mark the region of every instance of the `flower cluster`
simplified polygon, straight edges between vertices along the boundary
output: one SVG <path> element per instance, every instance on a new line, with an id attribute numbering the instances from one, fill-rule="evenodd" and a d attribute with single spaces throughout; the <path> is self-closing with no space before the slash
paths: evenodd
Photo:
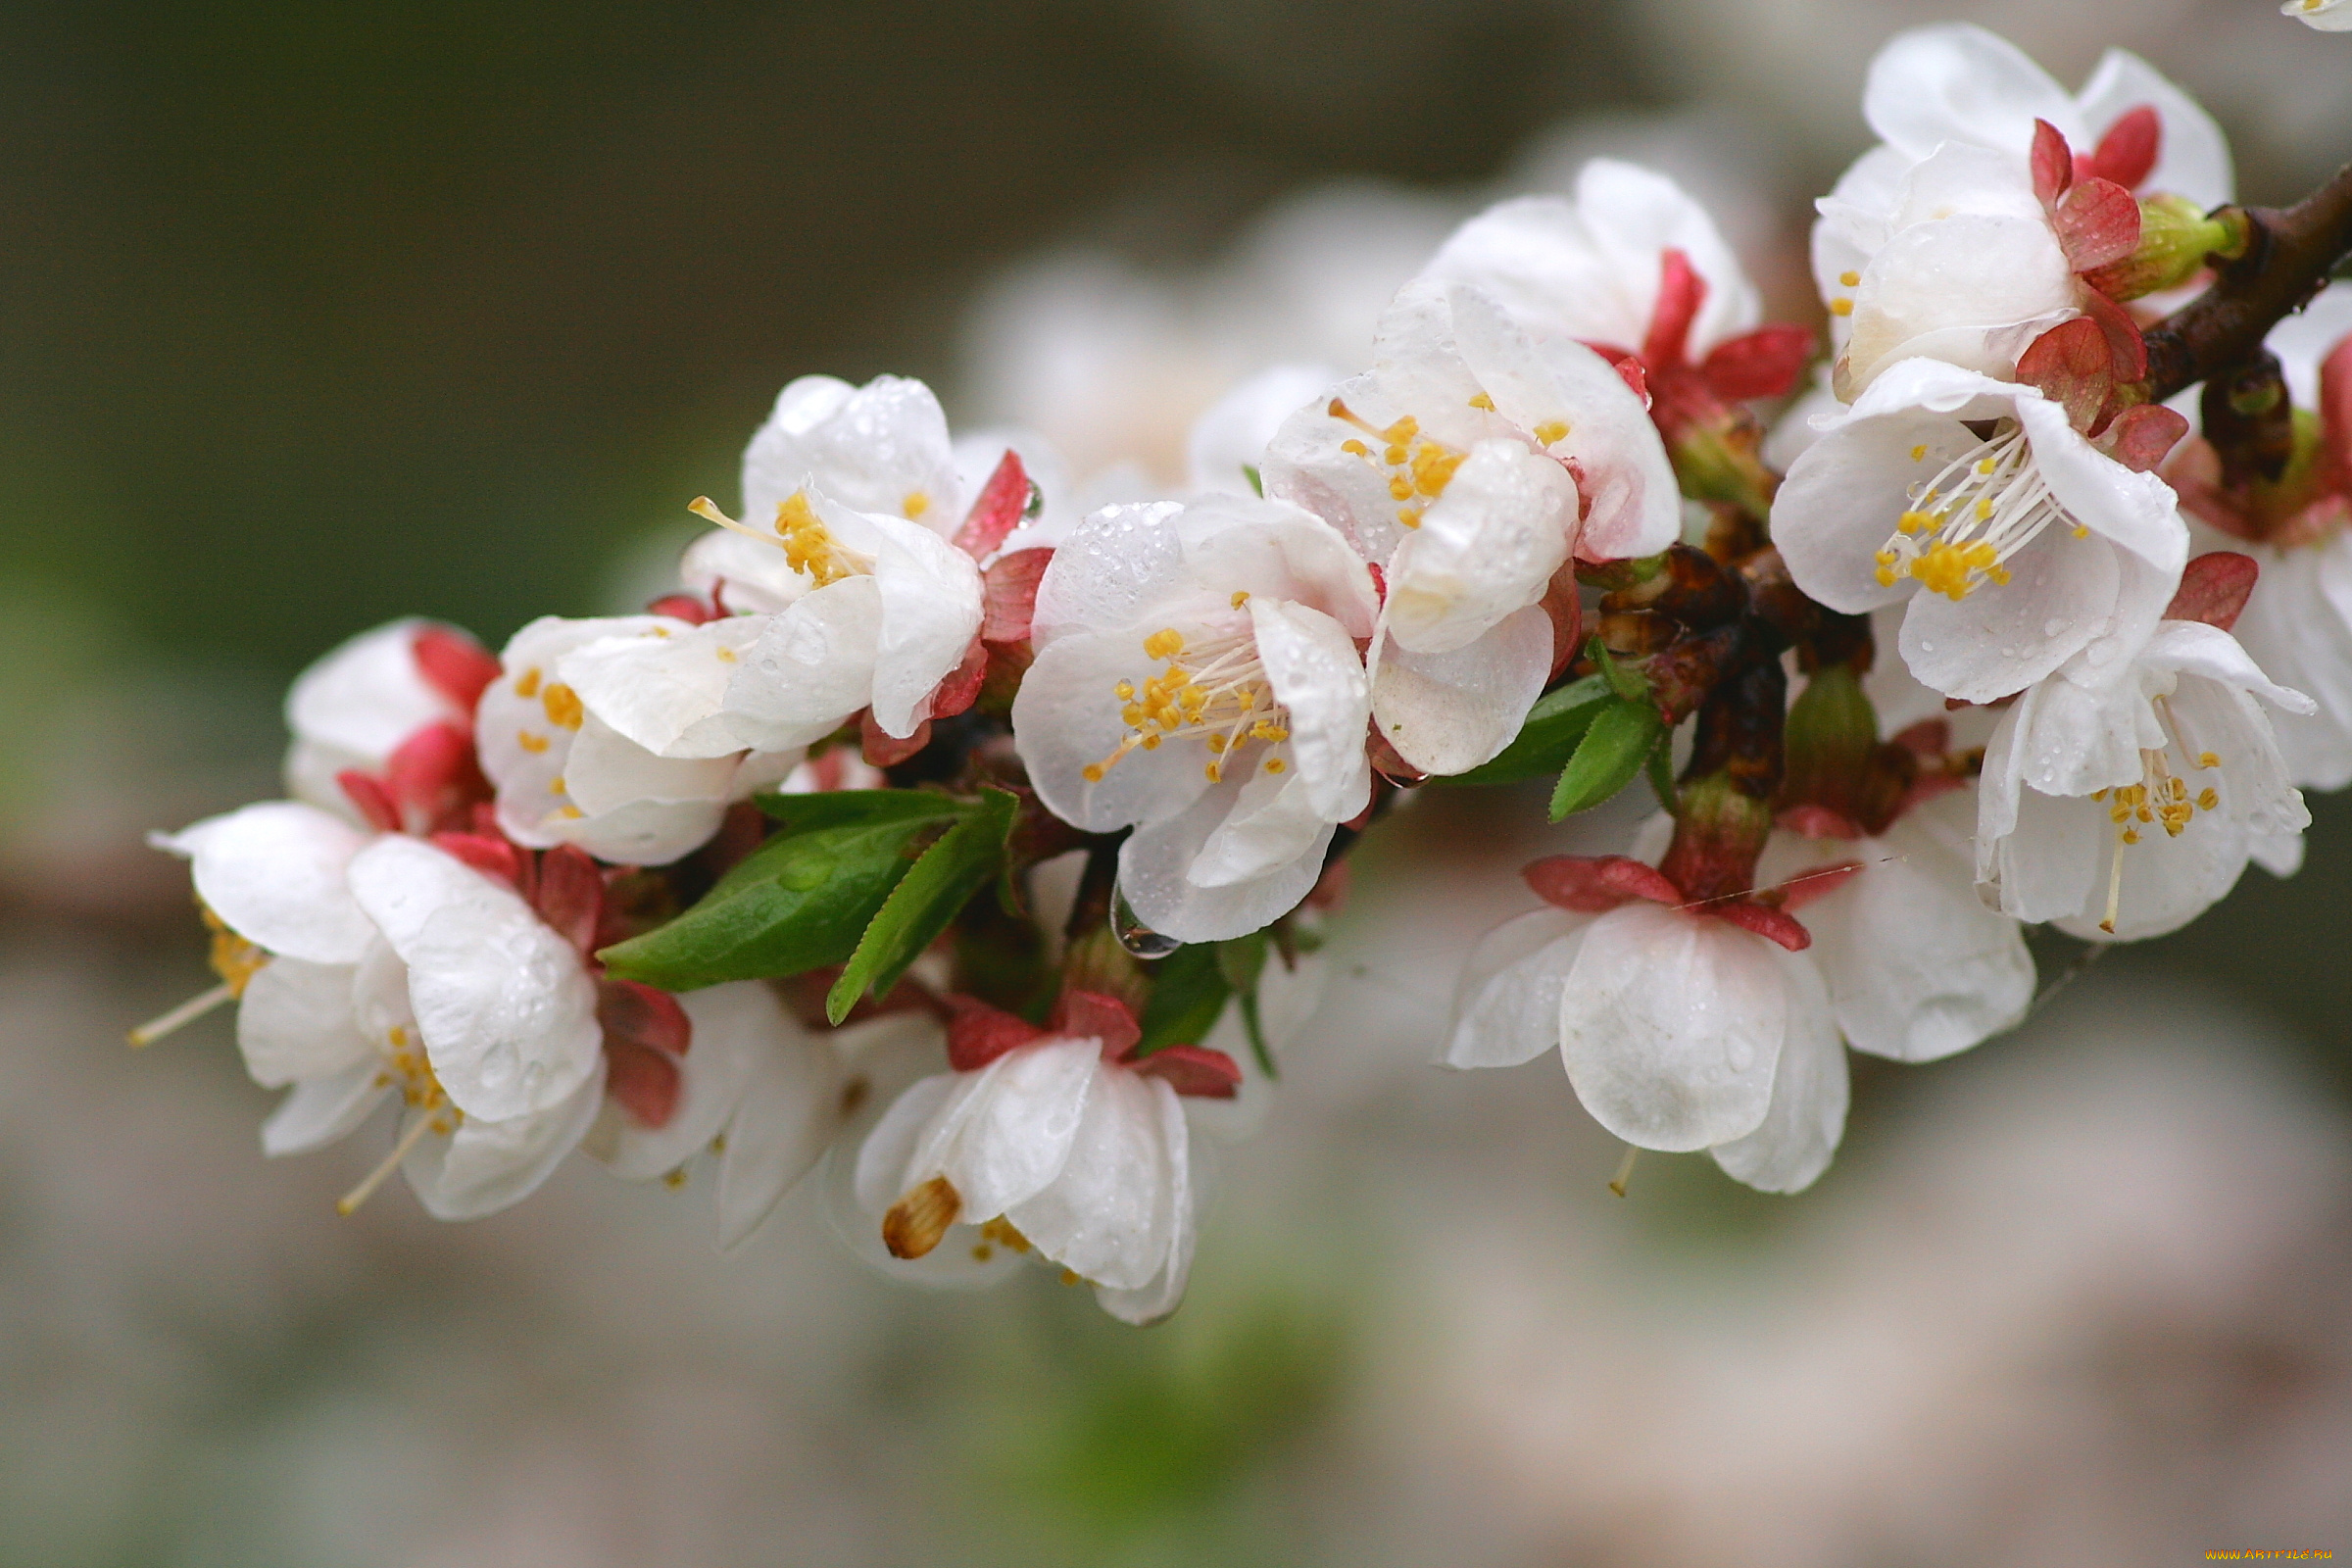
<path id="1" fill-rule="evenodd" d="M 405 619 L 333 651 L 293 687 L 286 794 L 155 840 L 190 860 L 222 985 L 138 1038 L 230 999 L 251 1076 L 289 1093 L 262 1129 L 268 1153 L 314 1149 L 400 1106 L 388 1153 L 345 1207 L 400 1169 L 433 1214 L 462 1219 L 517 1201 L 575 1147 L 639 1179 L 714 1166 L 720 1241 L 739 1242 L 831 1150 L 858 1231 L 911 1276 L 993 1275 L 1034 1257 L 1139 1323 L 1178 1304 L 1195 1244 L 1194 1133 L 1221 1125 L 1212 1103 L 1260 1097 L 1314 990 L 1322 910 L 1342 893 L 1347 849 L 1408 790 L 1551 777 L 1554 821 L 1643 787 L 1660 808 L 1630 840 L 1527 865 L 1535 906 L 1477 945 L 1438 1056 L 1455 1068 L 1513 1066 L 1556 1046 L 1591 1115 L 1634 1149 L 1704 1151 L 1741 1182 L 1792 1193 L 1820 1176 L 1843 1133 L 1849 1048 L 1907 1062 L 1949 1055 L 2016 1024 L 2034 1001 L 2031 924 L 2098 944 L 2170 932 L 2226 896 L 2248 862 L 2294 870 L 2309 788 L 2352 783 L 2352 304 L 2340 289 L 2278 320 L 2352 241 L 2351 221 L 2302 288 L 2264 282 L 2280 219 L 2234 208 L 2221 133 L 2181 90 L 2121 52 L 2073 94 L 1990 33 L 1952 25 L 1904 33 L 1873 65 L 1863 113 L 1880 139 L 1821 202 L 1811 250 L 1830 333 L 1763 321 L 1758 292 L 1705 212 L 1667 177 L 1601 159 L 1563 196 L 1509 200 L 1461 225 L 1386 308 L 1358 375 L 1273 366 L 1201 417 L 1187 487 L 1074 486 L 1033 438 L 954 434 L 921 382 L 794 380 L 745 452 L 739 516 L 706 500 L 675 589 L 636 615 L 531 620 L 495 656 L 453 627 Z M 2269 346 L 2211 328 L 2200 302 L 2238 290 L 2278 299 Z"/>

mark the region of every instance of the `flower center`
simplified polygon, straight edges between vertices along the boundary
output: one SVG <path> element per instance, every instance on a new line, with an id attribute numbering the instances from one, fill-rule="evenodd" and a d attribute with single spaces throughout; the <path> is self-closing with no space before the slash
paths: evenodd
<path id="1" fill-rule="evenodd" d="M 1155 751 L 1165 740 L 1201 739 L 1212 757 L 1203 769 L 1210 783 L 1221 781 L 1226 759 L 1250 740 L 1278 743 L 1288 738 L 1287 710 L 1275 700 L 1247 620 L 1235 627 L 1208 633 L 1193 644 L 1172 627 L 1164 627 L 1142 640 L 1147 658 L 1165 662 L 1165 670 L 1138 685 L 1123 678 L 1113 688 L 1127 732 L 1111 755 L 1082 770 L 1088 782 L 1099 782 L 1110 768 L 1135 750 Z M 1280 773 L 1287 763 L 1275 756 L 1264 762 L 1268 773 Z M 1247 603 L 1248 593 L 1236 592 L 1231 603 L 1237 612 Z"/>
<path id="2" fill-rule="evenodd" d="M 1879 584 L 1889 587 L 1906 577 L 1916 578 L 1929 590 L 1958 601 L 1986 581 L 2004 585 L 2010 580 L 2005 563 L 2055 521 L 2067 521 L 2077 538 L 2089 532 L 2061 509 L 2034 463 L 2030 442 L 2014 418 L 2002 418 L 1988 437 L 1948 464 L 1929 481 L 1908 491 L 1909 506 L 1899 514 L 1894 531 L 1875 557 Z M 1912 448 L 1913 462 L 1925 461 L 1927 446 Z"/>
<path id="3" fill-rule="evenodd" d="M 778 505 L 772 533 L 763 532 L 724 515 L 708 497 L 698 497 L 687 509 L 710 521 L 762 543 L 782 549 L 790 567 L 810 577 L 818 588 L 855 576 L 871 573 L 873 561 L 842 545 L 832 534 L 810 505 L 805 491 L 796 491 Z M 924 499 L 924 511 L 929 503 L 918 494 L 907 497 L 909 503 Z"/>
<path id="4" fill-rule="evenodd" d="M 383 1046 L 384 1063 L 374 1079 L 378 1088 L 399 1087 L 410 1120 L 393 1150 L 336 1205 L 339 1213 L 348 1216 L 361 1206 L 428 1134 L 451 1136 L 465 1119 L 464 1112 L 451 1102 L 432 1069 L 421 1043 L 406 1026 L 396 1025 L 389 1029 Z"/>
<path id="5" fill-rule="evenodd" d="M 2119 910 L 2125 848 L 2141 842 L 2140 827 L 2160 824 L 2168 837 L 2179 838 L 2199 811 L 2211 812 L 2221 808 L 2219 790 L 2209 785 L 2191 796 L 2187 780 L 2172 768 L 2169 748 L 2142 748 L 2143 775 L 2139 782 L 2094 793 L 2091 798 L 2106 805 L 2116 832 L 2105 913 L 2100 929 L 2113 935 Z M 2218 769 L 2222 759 L 2212 751 L 2191 751 L 2180 737 L 2168 703 L 2161 697 L 2153 699 L 2153 708 L 2173 746 L 2184 757 L 2194 757 L 2196 770 Z"/>
<path id="6" fill-rule="evenodd" d="M 1328 415 L 1360 430 L 1379 444 L 1378 452 L 1363 439 L 1351 438 L 1342 443 L 1342 450 L 1386 473 L 1390 497 L 1398 504 L 1396 522 L 1408 529 L 1417 528 L 1429 504 L 1442 495 L 1467 455 L 1422 434 L 1416 418 L 1407 415 L 1385 428 L 1376 427 L 1352 412 L 1341 399 L 1333 398 L 1326 407 Z M 1473 404 L 1492 410 L 1492 401 L 1483 395 Z"/>

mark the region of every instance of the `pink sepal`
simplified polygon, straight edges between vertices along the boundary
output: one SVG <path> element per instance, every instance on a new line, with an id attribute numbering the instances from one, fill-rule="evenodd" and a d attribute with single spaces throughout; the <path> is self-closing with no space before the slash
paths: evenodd
<path id="1" fill-rule="evenodd" d="M 1018 453 L 1008 448 L 979 494 L 954 539 L 953 544 L 977 562 L 994 553 L 1020 521 L 1030 502 L 1032 486 Z"/>
<path id="2" fill-rule="evenodd" d="M 1718 397 L 1733 402 L 1784 396 L 1795 388 L 1815 356 L 1815 333 L 1798 325 L 1772 324 L 1719 344 L 1709 354 L 1700 368 L 1701 377 Z"/>
<path id="3" fill-rule="evenodd" d="M 688 1054 L 692 1043 L 692 1020 L 673 994 L 637 982 L 608 977 L 599 980 L 597 1015 L 608 1044 L 616 1038 L 680 1057 Z"/>
<path id="4" fill-rule="evenodd" d="M 2258 581 L 2260 567 L 2255 560 L 2243 554 L 2217 551 L 2198 556 L 2189 561 L 2183 569 L 2179 589 L 2164 612 L 2164 618 L 2199 621 L 2226 631 L 2231 630 Z"/>
<path id="5" fill-rule="evenodd" d="M 1645 366 L 1656 370 L 1685 366 L 1689 331 L 1708 293 L 1707 284 L 1682 249 L 1669 247 L 1660 252 L 1660 280 L 1648 328 L 1639 355 Z"/>
<path id="6" fill-rule="evenodd" d="M 482 692 L 500 673 L 499 661 L 470 637 L 451 627 L 428 625 L 416 632 L 412 645 L 413 658 L 423 680 L 470 716 Z"/>
<path id="7" fill-rule="evenodd" d="M 980 637 L 975 636 L 958 665 L 935 689 L 930 699 L 928 719 L 952 717 L 968 710 L 977 698 L 987 673 L 989 659 L 987 648 Z"/>
<path id="8" fill-rule="evenodd" d="M 1242 1076 L 1241 1069 L 1226 1053 L 1199 1046 L 1182 1044 L 1165 1047 L 1129 1065 L 1139 1074 L 1158 1077 L 1167 1082 L 1178 1096 L 1228 1100 L 1235 1099 Z"/>
<path id="9" fill-rule="evenodd" d="M 2076 179 L 2106 179 L 2128 190 L 2135 190 L 2149 177 L 2161 154 L 2163 122 L 2155 107 L 2141 104 L 2115 120 L 2090 155 L 2075 155 L 2074 164 Z"/>
<path id="10" fill-rule="evenodd" d="M 1683 893 L 1656 868 L 1627 857 L 1611 856 L 1593 858 L 1558 856 L 1536 860 L 1524 868 L 1522 875 L 1536 894 L 1554 906 L 1577 912 L 1601 913 L 1639 898 L 1674 907 L 1687 902 Z"/>
<path id="11" fill-rule="evenodd" d="M 880 728 L 868 709 L 860 713 L 861 756 L 867 763 L 878 768 L 887 768 L 913 757 L 929 743 L 932 731 L 929 719 L 923 720 L 909 737 L 893 737 Z"/>
<path id="12" fill-rule="evenodd" d="M 2127 409 L 2117 416 L 2097 444 L 2107 455 L 2134 472 L 2153 472 L 2159 467 L 2190 428 L 2187 419 L 2178 412 L 2160 405 L 2140 404 Z"/>
<path id="13" fill-rule="evenodd" d="M 959 994 L 950 994 L 944 999 L 951 1011 L 946 1033 L 950 1067 L 958 1072 L 976 1072 L 1009 1052 L 1048 1037 L 1048 1032 L 1013 1014 Z"/>
<path id="14" fill-rule="evenodd" d="M 639 1126 L 654 1130 L 665 1126 L 675 1113 L 682 1090 L 682 1072 L 675 1057 L 638 1042 L 608 1034 L 603 1044 L 607 1065 L 606 1094 Z"/>
<path id="15" fill-rule="evenodd" d="M 345 769 L 336 774 L 336 781 L 346 797 L 370 827 L 381 833 L 396 833 L 402 831 L 401 815 L 385 785 L 373 776 L 357 769 Z"/>
<path id="16" fill-rule="evenodd" d="M 462 832 L 439 832 L 428 836 L 431 844 L 480 873 L 501 881 L 528 898 L 533 877 L 528 858 L 514 845 L 502 837 L 485 834 Z"/>
<path id="17" fill-rule="evenodd" d="M 1786 910 L 1749 902 L 1741 897 L 1705 906 L 1702 912 L 1713 915 L 1773 942 L 1790 952 L 1802 952 L 1811 945 L 1810 933 L 1796 918 Z"/>
<path id="18" fill-rule="evenodd" d="M 1053 1034 L 1074 1038 L 1098 1038 L 1102 1044 L 1102 1054 L 1108 1060 L 1124 1060 L 1141 1040 L 1141 1029 L 1132 1010 L 1122 1002 L 1102 993 L 1073 989 L 1064 991 L 1051 1014 L 1048 1027 Z"/>
<path id="19" fill-rule="evenodd" d="M 604 906 L 605 884 L 602 873 L 593 858 L 576 845 L 561 844 L 539 856 L 536 879 L 529 896 L 540 918 L 585 956 L 595 952 Z"/>
<path id="20" fill-rule="evenodd" d="M 1849 816 L 1829 807 L 1810 803 L 1790 807 L 1778 813 L 1775 823 L 1782 829 L 1809 839 L 1857 840 L 1867 836 L 1863 829 Z"/>
<path id="21" fill-rule="evenodd" d="M 980 636 L 984 641 L 999 643 L 1018 642 L 1030 638 L 1038 586 L 1054 554 L 1054 549 L 1042 547 L 1013 552 L 997 559 L 984 573 L 984 619 Z"/>

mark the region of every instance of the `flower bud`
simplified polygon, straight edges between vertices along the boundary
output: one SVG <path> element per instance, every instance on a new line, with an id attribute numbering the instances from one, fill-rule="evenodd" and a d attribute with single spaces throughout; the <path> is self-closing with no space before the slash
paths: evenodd
<path id="1" fill-rule="evenodd" d="M 2085 273 L 2086 281 L 2114 300 L 2126 301 L 2181 285 L 2194 275 L 2211 255 L 2230 259 L 2243 254 L 2252 234 L 2245 214 L 2233 207 L 2223 207 L 2208 215 L 2184 196 L 2161 195 L 2140 200 L 2140 240 L 2131 255 Z"/>

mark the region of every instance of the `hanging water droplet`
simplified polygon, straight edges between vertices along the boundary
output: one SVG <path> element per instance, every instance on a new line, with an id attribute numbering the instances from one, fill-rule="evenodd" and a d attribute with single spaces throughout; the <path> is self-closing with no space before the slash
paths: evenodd
<path id="1" fill-rule="evenodd" d="M 1137 917 L 1122 893 L 1114 892 L 1110 919 L 1111 931 L 1124 950 L 1138 958 L 1154 959 L 1165 957 L 1182 946 L 1181 942 L 1150 928 Z"/>

